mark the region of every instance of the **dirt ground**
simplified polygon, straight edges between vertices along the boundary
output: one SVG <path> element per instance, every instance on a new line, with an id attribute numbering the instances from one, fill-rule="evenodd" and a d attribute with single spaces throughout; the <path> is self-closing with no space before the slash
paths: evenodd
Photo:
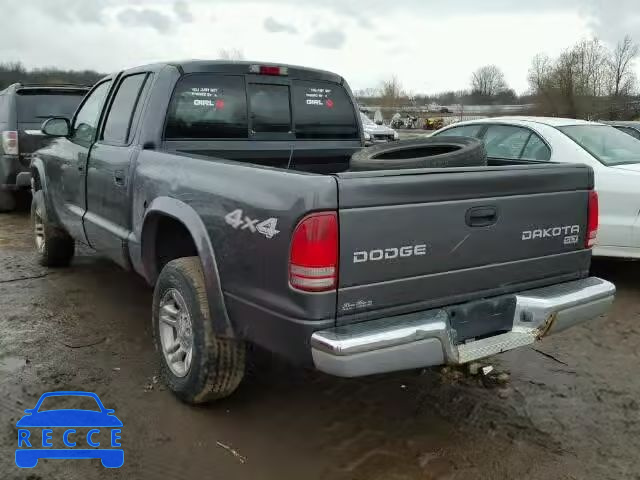
<path id="1" fill-rule="evenodd" d="M 339 379 L 278 364 L 266 370 L 229 400 L 199 409 L 182 404 L 159 384 L 150 330 L 151 293 L 142 280 L 83 250 L 68 269 L 48 270 L 34 264 L 31 235 L 27 213 L 0 215 L 0 479 L 205 479 L 392 479 L 640 479 L 640 355 L 640 263 L 599 261 L 594 266 L 595 273 L 616 283 L 620 292 L 610 315 L 546 340 L 536 346 L 493 358 L 489 363 L 512 377 L 506 385 L 494 385 L 475 376 L 436 370 L 406 372 L 353 380 Z M 41 460 L 35 469 L 21 470 L 13 464 L 18 432 L 14 425 L 25 408 L 32 408 L 42 393 L 54 390 L 83 390 L 96 392 L 123 422 L 124 467 L 117 470 L 105 470 L 97 460 Z"/>

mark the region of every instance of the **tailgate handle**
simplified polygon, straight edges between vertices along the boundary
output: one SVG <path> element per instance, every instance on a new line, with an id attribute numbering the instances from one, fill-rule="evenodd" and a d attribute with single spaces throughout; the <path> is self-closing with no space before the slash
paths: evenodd
<path id="1" fill-rule="evenodd" d="M 484 227 L 492 225 L 496 223 L 498 218 L 498 212 L 496 207 L 488 206 L 481 207 L 475 207 L 468 210 L 466 214 L 466 222 L 469 227 Z"/>
<path id="2" fill-rule="evenodd" d="M 114 178 L 115 184 L 120 186 L 124 186 L 125 182 L 125 177 L 124 170 L 115 170 L 114 174 Z"/>

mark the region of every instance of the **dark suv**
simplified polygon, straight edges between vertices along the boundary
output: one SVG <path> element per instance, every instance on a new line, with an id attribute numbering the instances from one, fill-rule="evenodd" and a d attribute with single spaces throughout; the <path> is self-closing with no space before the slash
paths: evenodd
<path id="1" fill-rule="evenodd" d="M 0 211 L 9 211 L 15 207 L 15 193 L 30 189 L 30 178 L 29 167 L 32 153 L 50 142 L 50 138 L 43 135 L 41 131 L 42 122 L 53 115 L 71 118 L 78 105 L 89 89 L 88 87 L 76 86 L 29 85 L 17 83 L 0 92 Z"/>

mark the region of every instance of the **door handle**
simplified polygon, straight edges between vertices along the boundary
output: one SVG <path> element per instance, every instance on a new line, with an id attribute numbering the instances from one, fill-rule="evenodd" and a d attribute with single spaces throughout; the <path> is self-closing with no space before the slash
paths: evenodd
<path id="1" fill-rule="evenodd" d="M 78 171 L 82 174 L 85 170 L 85 166 L 88 158 L 88 155 L 85 153 L 78 153 L 77 160 L 78 158 L 77 167 Z"/>
<path id="2" fill-rule="evenodd" d="M 466 214 L 466 222 L 469 227 L 484 227 L 492 225 L 496 223 L 498 219 L 498 211 L 496 207 L 490 206 L 485 206 L 481 207 L 475 207 L 468 210 Z"/>
<path id="3" fill-rule="evenodd" d="M 114 180 L 116 185 L 123 186 L 125 185 L 125 177 L 124 170 L 115 170 L 114 173 Z"/>

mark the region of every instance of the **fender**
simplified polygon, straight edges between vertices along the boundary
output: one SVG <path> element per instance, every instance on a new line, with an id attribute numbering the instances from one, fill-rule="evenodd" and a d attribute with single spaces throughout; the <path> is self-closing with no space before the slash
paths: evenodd
<path id="1" fill-rule="evenodd" d="M 30 170 L 32 177 L 31 181 L 32 191 L 36 190 L 35 180 L 36 176 L 36 172 L 39 180 L 39 190 L 43 191 L 48 218 L 49 221 L 60 226 L 59 218 L 50 197 L 48 193 L 48 184 L 43 160 L 39 157 L 34 157 L 31 162 Z"/>
<path id="2" fill-rule="evenodd" d="M 225 337 L 236 338 L 227 313 L 215 254 L 205 226 L 200 217 L 192 207 L 177 199 L 169 197 L 158 197 L 151 202 L 143 218 L 141 236 L 142 260 L 147 280 L 153 285 L 159 274 L 155 265 L 155 242 L 151 241 L 155 236 L 159 218 L 163 216 L 171 217 L 183 224 L 192 236 L 200 258 L 204 275 L 211 320 L 216 334 Z"/>

